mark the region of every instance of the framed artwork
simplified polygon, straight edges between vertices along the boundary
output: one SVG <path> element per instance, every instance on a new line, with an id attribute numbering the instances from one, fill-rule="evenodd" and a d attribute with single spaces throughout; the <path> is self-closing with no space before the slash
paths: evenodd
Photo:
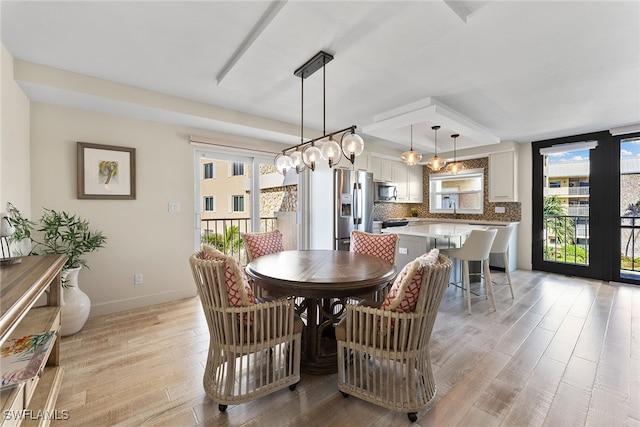
<path id="1" fill-rule="evenodd" d="M 77 142 L 77 199 L 112 199 L 123 200 L 136 198 L 135 173 L 135 148 L 122 147 L 81 142 Z"/>

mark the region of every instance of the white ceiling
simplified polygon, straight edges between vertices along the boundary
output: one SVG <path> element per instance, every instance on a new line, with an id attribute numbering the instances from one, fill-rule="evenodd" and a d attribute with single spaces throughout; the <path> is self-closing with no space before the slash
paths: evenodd
<path id="1" fill-rule="evenodd" d="M 291 1 L 285 2 L 251 1 L 195 1 L 191 2 L 1 1 L 1 40 L 14 58 L 297 125 L 300 121 L 301 80 L 292 73 L 321 49 L 334 55 L 335 59 L 326 66 L 326 131 L 334 131 L 356 123 L 358 130 L 371 129 L 363 138 L 399 149 L 409 146 L 409 124 L 413 122 L 414 148 L 427 153 L 433 149 L 431 125 L 443 124 L 438 137 L 438 151 L 451 151 L 450 133 L 461 133 L 457 149 L 504 140 L 524 142 L 601 130 L 640 122 L 640 2 L 634 1 L 334 1 Z M 137 112 L 152 119 L 275 140 L 279 137 L 253 129 L 233 127 L 214 117 L 205 119 L 154 111 Z M 304 80 L 304 126 L 322 131 L 322 71 Z M 441 116 L 417 113 L 380 124 L 396 112 L 410 113 L 430 99 L 451 110 L 460 119 L 440 124 Z M 89 109 L 135 115 L 140 106 L 107 106 L 112 100 L 85 96 L 77 105 Z M 63 95 L 50 88 L 19 81 L 32 100 L 62 101 Z M 471 133 L 469 129 L 488 134 L 487 140 Z M 229 70 L 218 82 L 218 78 L 227 66 Z"/>

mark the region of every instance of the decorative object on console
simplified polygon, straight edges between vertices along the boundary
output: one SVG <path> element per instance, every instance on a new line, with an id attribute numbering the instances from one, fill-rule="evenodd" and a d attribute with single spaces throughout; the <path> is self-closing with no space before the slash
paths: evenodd
<path id="1" fill-rule="evenodd" d="M 55 335 L 55 329 L 47 332 L 30 335 L 10 340 L 4 344 L 0 350 L 1 371 L 0 386 L 4 388 L 12 387 L 21 382 L 32 379 L 39 375 L 41 371 L 47 355 L 47 351 Z"/>
<path id="2" fill-rule="evenodd" d="M 0 215 L 0 246 L 2 254 L 2 258 L 0 260 L 0 265 L 8 265 L 17 263 L 21 261 L 21 258 L 17 257 L 11 257 L 11 253 L 8 238 L 15 233 L 15 229 L 10 221 L 9 217 L 9 213 L 3 211 Z M 6 254 L 5 251 L 5 246 L 6 248 Z"/>
<path id="3" fill-rule="evenodd" d="M 364 142 L 360 136 L 355 133 L 356 125 L 327 134 L 326 129 L 326 104 L 325 65 L 333 59 L 333 55 L 321 51 L 295 71 L 294 75 L 301 78 L 301 120 L 300 143 L 295 146 L 282 150 L 282 154 L 278 154 L 273 161 L 279 173 L 284 174 L 290 169 L 294 168 L 298 174 L 307 167 L 314 171 L 318 161 L 322 158 L 328 161 L 330 168 L 338 164 L 343 155 L 353 164 L 356 156 L 360 155 L 364 148 Z M 304 141 L 304 80 L 321 68 L 323 69 L 323 135 L 308 141 Z M 316 142 L 326 141 L 322 146 L 322 150 L 315 146 Z M 341 144 L 334 140 L 336 135 L 341 135 Z"/>
<path id="4" fill-rule="evenodd" d="M 452 134 L 451 137 L 454 141 L 454 158 L 453 163 L 450 163 L 447 167 L 447 171 L 452 174 L 456 174 L 463 170 L 464 168 L 463 164 L 461 162 L 457 162 L 456 154 L 456 142 L 457 138 L 461 135 L 457 134 Z"/>
<path id="5" fill-rule="evenodd" d="M 435 150 L 434 157 L 431 157 L 427 162 L 427 166 L 433 171 L 438 171 L 445 167 L 447 162 L 444 158 L 438 156 L 437 151 L 437 131 L 442 126 L 436 125 L 431 127 L 434 131 L 434 144 Z"/>
<path id="6" fill-rule="evenodd" d="M 401 156 L 401 160 L 406 164 L 410 166 L 415 165 L 422 159 L 422 155 L 418 153 L 413 150 L 413 125 L 410 126 L 411 132 L 411 143 L 410 150 L 403 152 Z"/>

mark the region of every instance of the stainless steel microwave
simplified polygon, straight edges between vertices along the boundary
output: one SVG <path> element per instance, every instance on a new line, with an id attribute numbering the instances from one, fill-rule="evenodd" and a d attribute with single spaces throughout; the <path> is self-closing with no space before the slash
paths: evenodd
<path id="1" fill-rule="evenodd" d="M 396 185 L 388 183 L 375 183 L 375 196 L 374 200 L 378 202 L 392 202 L 397 200 L 397 189 Z"/>

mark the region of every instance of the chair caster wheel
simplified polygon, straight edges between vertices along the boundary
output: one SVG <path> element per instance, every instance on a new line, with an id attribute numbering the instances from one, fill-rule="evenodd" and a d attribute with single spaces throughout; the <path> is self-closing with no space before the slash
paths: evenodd
<path id="1" fill-rule="evenodd" d="M 298 384 L 299 383 L 297 383 L 289 385 L 289 389 L 292 391 L 294 391 L 296 388 Z"/>
<path id="2" fill-rule="evenodd" d="M 225 412 L 228 406 L 228 405 L 219 404 L 219 409 L 221 412 Z"/>
<path id="3" fill-rule="evenodd" d="M 417 420 L 417 413 L 413 412 L 412 413 L 408 413 L 408 417 L 411 422 L 416 422 Z"/>
<path id="4" fill-rule="evenodd" d="M 342 394 L 344 398 L 348 398 L 349 396 L 349 394 L 345 392 L 340 391 L 342 392 L 340 393 Z"/>

